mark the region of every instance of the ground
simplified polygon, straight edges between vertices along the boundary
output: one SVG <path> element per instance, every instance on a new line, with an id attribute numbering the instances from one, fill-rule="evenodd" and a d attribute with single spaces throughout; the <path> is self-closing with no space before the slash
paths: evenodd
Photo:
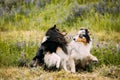
<path id="1" fill-rule="evenodd" d="M 89 72 L 83 71 L 75 73 L 70 73 L 63 71 L 65 70 L 55 71 L 50 71 L 52 72 L 45 71 L 40 67 L 35 68 L 21 67 L 17 68 L 19 67 L 17 67 L 1 68 L 0 71 L 0 80 L 120 80 L 120 68 L 113 67 L 109 67 L 109 68 L 105 66 L 101 66 L 103 67 L 95 69 L 94 70 L 93 72 Z M 111 68 L 112 70 L 113 68 L 113 72 L 109 72 Z M 116 78 L 115 76 L 116 74 Z M 115 77 L 112 77 L 113 76 Z"/>

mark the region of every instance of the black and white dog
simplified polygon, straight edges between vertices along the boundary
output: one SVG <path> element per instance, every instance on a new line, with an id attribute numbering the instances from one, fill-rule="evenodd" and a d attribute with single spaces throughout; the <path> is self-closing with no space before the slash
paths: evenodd
<path id="1" fill-rule="evenodd" d="M 38 50 L 38 52 L 37 52 L 35 57 L 33 58 L 31 66 L 36 66 L 37 64 L 41 64 L 40 65 L 45 63 L 48 68 L 51 67 L 56 66 L 56 68 L 59 68 L 60 64 L 64 67 L 65 70 L 67 70 L 66 66 L 65 62 L 66 64 L 66 60 L 63 59 L 65 59 L 64 57 L 68 54 L 67 49 L 67 42 L 64 37 L 65 34 L 61 34 L 63 33 L 59 31 L 56 27 L 56 25 L 55 25 L 49 29 L 48 30 L 45 35 L 42 41 L 40 48 Z M 56 54 L 56 53 L 60 53 L 61 54 Z"/>

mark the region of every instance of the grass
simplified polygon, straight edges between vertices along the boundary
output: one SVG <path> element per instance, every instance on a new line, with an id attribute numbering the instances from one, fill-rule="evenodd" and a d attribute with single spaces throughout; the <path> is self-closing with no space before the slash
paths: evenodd
<path id="1" fill-rule="evenodd" d="M 23 53 L 26 54 L 27 58 L 28 59 L 30 60 L 33 55 L 35 55 L 36 52 L 38 47 L 39 47 L 39 46 L 41 39 L 43 36 L 44 35 L 42 31 L 41 33 L 37 31 L 11 31 L 9 32 L 1 32 L 0 43 L 1 50 L 1 54 L 0 58 L 1 57 L 0 61 L 4 64 L 0 64 L 1 66 L 4 65 L 8 66 L 11 65 L 17 65 L 18 59 L 20 58 L 21 52 L 25 52 Z M 10 56 L 12 55 L 13 57 L 11 58 Z M 33 35 L 38 35 L 36 36 Z M 40 34 L 42 35 L 39 35 Z"/>
<path id="2" fill-rule="evenodd" d="M 45 0 L 36 0 L 33 2 L 27 3 L 23 1 L 25 0 L 21 0 L 21 2 L 17 2 L 17 0 L 15 0 L 17 4 L 12 4 L 15 2 L 9 2 L 8 0 L 4 0 L 4 1 L 0 3 L 0 11 L 2 11 L 0 14 L 0 79 L 4 80 L 5 79 L 9 80 L 10 79 L 16 80 L 16 79 L 20 80 L 25 79 L 47 79 L 47 77 L 50 79 L 60 79 L 64 80 L 81 79 L 92 80 L 96 79 L 99 80 L 103 80 L 107 79 L 109 80 L 116 79 L 120 79 L 119 77 L 120 71 L 118 66 L 120 65 L 120 51 L 116 45 L 120 45 L 120 36 L 119 38 L 120 32 L 120 16 L 119 5 L 120 1 L 118 0 L 86 0 L 74 0 L 76 1 L 69 0 L 63 1 L 65 0 L 51 0 L 53 1 Z M 26 63 L 28 64 L 36 53 L 42 39 L 47 29 L 54 25 L 55 24 L 57 24 L 57 27 L 61 30 L 65 30 L 68 34 L 73 35 L 82 27 L 88 28 L 90 31 L 91 35 L 93 39 L 93 47 L 91 51 L 92 54 L 96 56 L 99 60 L 99 62 L 92 73 L 84 72 L 85 71 L 78 73 L 74 74 L 63 72 L 65 71 L 53 72 L 49 72 L 49 73 L 43 70 L 42 68 L 30 69 L 26 67 L 18 67 L 19 64 L 21 59 L 25 59 Z M 5 4 L 9 8 L 7 9 L 5 8 Z M 24 54 L 26 58 L 23 58 L 22 54 Z M 112 68 L 113 72 L 110 72 Z M 4 12 L 4 14 L 1 13 Z M 23 75 L 20 74 L 23 73 Z"/>
<path id="3" fill-rule="evenodd" d="M 0 23 L 0 29 L 1 31 L 18 30 L 45 30 L 51 26 L 53 26 L 53 24 L 57 24 L 59 27 L 69 31 L 69 30 L 70 29 L 74 27 L 74 28 L 78 28 L 82 26 L 84 27 L 91 28 L 95 31 L 101 31 L 105 29 L 105 30 L 110 31 L 115 31 L 119 32 L 120 28 L 119 29 L 119 24 L 120 20 L 119 19 L 120 17 L 119 12 L 116 12 L 116 14 L 112 13 L 107 13 L 107 11 L 104 15 L 100 13 L 102 12 L 97 12 L 94 7 L 95 3 L 97 5 L 96 3 L 91 1 L 90 6 L 88 3 L 87 5 L 87 0 L 85 5 L 84 3 L 85 2 L 81 0 L 82 3 L 80 4 L 78 0 L 78 2 L 74 1 L 70 1 L 69 4 L 66 2 L 62 1 L 58 4 L 59 3 L 54 4 L 54 2 L 50 4 L 46 4 L 45 7 L 38 9 L 40 8 L 35 8 L 33 5 L 32 10 L 31 8 L 27 10 L 28 7 L 24 5 L 23 5 L 22 9 L 24 13 L 22 14 L 21 12 L 17 13 L 15 13 L 11 16 L 12 15 L 7 15 L 1 16 Z M 110 3 L 111 5 L 114 3 L 111 3 L 108 1 L 109 5 L 104 7 L 109 7 L 108 10 L 110 9 L 111 11 Z M 103 8 L 101 7 L 102 3 L 101 5 L 98 5 L 98 7 Z M 115 8 L 118 5 L 114 5 Z M 103 1 L 99 1 L 98 4 L 101 2 Z M 30 13 L 29 10 L 31 10 L 32 11 Z M 25 10 L 26 12 L 28 14 L 25 14 Z M 15 11 L 13 7 L 13 11 Z M 118 2 L 120 1 L 115 1 Z M 70 28 L 68 29 L 66 28 Z"/>
<path id="4" fill-rule="evenodd" d="M 72 73 L 68 73 L 62 70 L 61 71 L 53 72 L 47 72 L 45 71 L 40 67 L 30 69 L 25 67 L 19 68 L 15 67 L 5 68 L 0 69 L 0 75 L 1 73 L 0 77 L 2 80 L 6 79 L 8 80 L 12 80 L 10 79 L 14 80 L 18 79 L 23 80 L 23 79 L 27 80 L 27 79 L 31 80 L 35 79 L 34 80 L 42 79 L 43 80 L 52 80 L 50 79 L 57 80 L 74 80 L 72 79 L 77 80 L 97 80 L 95 79 L 100 80 L 118 80 L 120 79 L 119 75 L 120 69 L 116 67 L 112 66 L 113 67 L 101 66 L 101 68 L 99 68 L 95 69 L 95 71 L 91 73 L 86 72 L 82 72 L 74 74 Z M 110 72 L 112 68 L 113 72 Z"/>
<path id="5" fill-rule="evenodd" d="M 45 32 L 41 31 L 42 32 L 36 31 L 10 31 L 8 32 L 0 32 L 1 35 L 0 40 L 1 57 L 0 59 L 1 63 L 0 65 L 3 66 L 18 65 L 19 62 L 18 61 L 20 57 L 22 52 L 24 52 L 24 55 L 25 53 L 28 60 L 29 62 L 35 54 L 36 53 L 41 41 L 43 36 L 44 36 Z M 99 65 L 104 64 L 108 64 L 119 65 L 119 64 L 120 58 L 119 60 L 120 55 L 118 51 L 117 50 L 117 46 L 116 48 L 117 42 L 113 41 L 115 39 L 111 38 L 103 39 L 103 40 L 93 36 L 94 37 L 93 40 L 93 48 L 91 52 L 93 54 L 97 56 L 100 61 Z M 106 41 L 111 40 L 110 42 L 105 42 L 106 39 Z M 96 36 L 100 36 L 98 35 L 96 34 Z M 73 31 L 74 33 L 76 32 L 74 31 Z M 101 36 L 104 37 L 104 36 L 105 35 Z M 119 34 L 118 35 L 119 37 Z"/>

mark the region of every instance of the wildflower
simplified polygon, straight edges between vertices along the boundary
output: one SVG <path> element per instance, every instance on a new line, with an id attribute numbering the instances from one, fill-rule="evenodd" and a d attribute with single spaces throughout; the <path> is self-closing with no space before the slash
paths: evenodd
<path id="1" fill-rule="evenodd" d="M 27 63 L 26 54 L 23 52 L 21 52 L 20 58 L 18 60 L 19 64 L 17 65 L 22 67 L 24 66 L 27 66 L 26 61 Z"/>
<path id="2" fill-rule="evenodd" d="M 23 49 L 21 48 L 25 46 L 26 46 L 26 41 L 22 41 L 24 42 L 17 42 L 16 45 L 19 50 Z"/>
<path id="3" fill-rule="evenodd" d="M 117 50 L 119 54 L 120 52 L 120 44 L 117 44 Z"/>

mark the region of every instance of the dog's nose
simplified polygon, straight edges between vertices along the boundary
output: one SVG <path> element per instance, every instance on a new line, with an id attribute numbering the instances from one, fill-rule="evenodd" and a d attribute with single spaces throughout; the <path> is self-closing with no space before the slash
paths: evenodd
<path id="1" fill-rule="evenodd" d="M 75 41 L 75 38 L 72 39 Z"/>

